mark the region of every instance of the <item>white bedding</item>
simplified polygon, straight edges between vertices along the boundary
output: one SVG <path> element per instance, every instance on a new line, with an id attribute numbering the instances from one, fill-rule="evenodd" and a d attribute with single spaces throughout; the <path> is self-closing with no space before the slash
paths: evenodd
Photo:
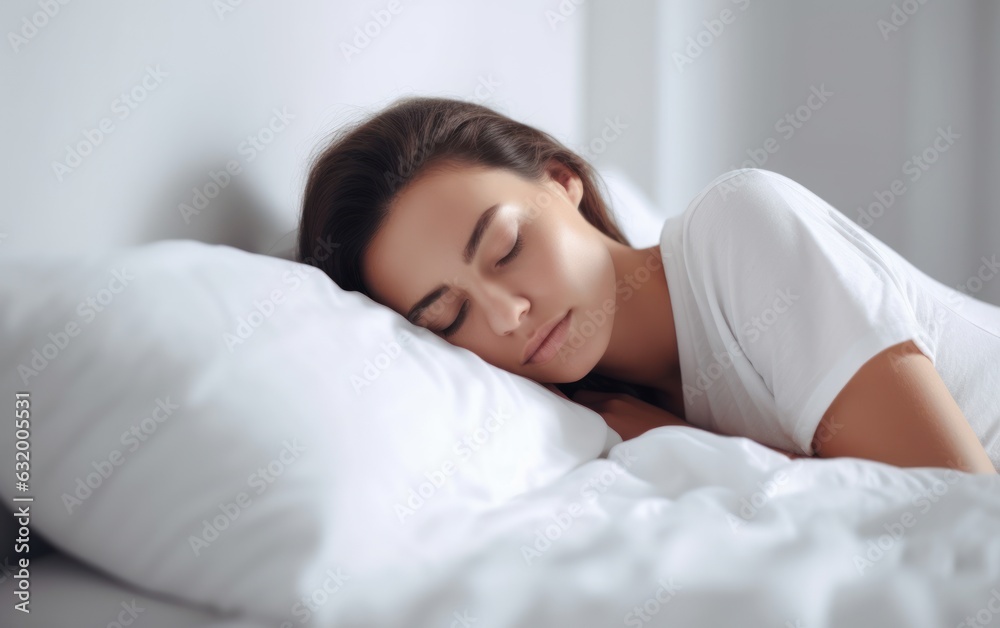
<path id="1" fill-rule="evenodd" d="M 662 427 L 610 448 L 609 457 L 590 460 L 554 482 L 473 517 L 462 503 L 423 509 L 426 543 L 399 557 L 393 569 L 367 573 L 363 564 L 341 564 L 340 579 L 304 623 L 299 616 L 280 623 L 261 618 L 261 625 L 300 626 L 639 626 L 648 625 L 797 627 L 852 626 L 907 626 L 912 628 L 958 626 L 967 618 L 987 625 L 1000 615 L 1000 476 L 973 475 L 937 468 L 905 469 L 858 459 L 789 459 L 746 438 L 722 436 L 687 427 Z M 62 608 L 64 623 L 46 621 L 48 627 L 83 625 L 78 606 L 62 596 L 49 598 L 39 583 L 34 608 L 54 619 L 53 606 Z M 5 602 L 0 620 L 10 626 L 11 603 Z M 144 626 L 170 625 L 150 616 Z M 378 538 L 357 539 L 358 546 L 378 543 Z M 106 625 L 108 620 L 95 617 L 87 625 Z"/>
<path id="2" fill-rule="evenodd" d="M 439 535 L 422 548 L 422 559 L 409 571 L 346 586 L 336 606 L 344 611 L 327 625 L 442 626 L 452 612 L 467 612 L 481 620 L 478 626 L 610 626 L 614 625 L 739 626 L 908 626 L 913 628 L 957 626 L 966 618 L 1000 615 L 1000 476 L 973 475 L 941 469 L 904 469 L 860 459 L 789 459 L 743 437 L 724 437 L 688 427 L 662 427 L 611 449 L 610 458 L 590 461 L 543 490 L 536 491 L 466 525 L 442 516 Z M 529 565 L 521 555 L 547 525 L 555 540 Z M 635 612 L 648 606 L 646 620 Z"/>
<path id="3" fill-rule="evenodd" d="M 15 369 L 73 320 L 84 329 L 29 382 L 35 414 L 32 433 L 33 529 L 66 551 L 103 567 L 99 573 L 56 553 L 32 562 L 32 621 L 13 610 L 12 576 L 0 572 L 0 626 L 114 626 L 122 604 L 135 599 L 146 610 L 132 623 L 136 628 L 354 626 L 769 626 L 959 626 L 966 620 L 1000 623 L 1000 479 L 928 469 L 911 471 L 857 459 L 791 460 L 750 440 L 681 427 L 663 427 L 607 450 L 624 464 L 597 457 L 608 433 L 599 415 L 495 368 L 359 298 L 349 298 L 291 262 L 181 241 L 157 243 L 97 260 L 18 260 L 17 272 L 0 274 L 0 332 L 4 333 L 7 399 L 23 388 Z M 277 464 L 281 443 L 297 437 L 309 446 L 295 461 L 207 550 L 194 556 L 188 539 L 237 495 L 260 465 Z M 400 526 L 391 508 L 407 488 L 419 485 L 448 461 L 460 463 L 448 482 Z M 70 516 L 61 497 L 120 448 L 126 454 L 125 464 Z M 146 418 L 164 395 L 182 407 L 133 452 L 118 435 Z M 81 299 L 102 294 L 112 269 L 124 268 L 137 277 L 95 319 L 80 318 Z M 359 396 L 348 379 L 392 343 L 411 339 Z M 263 306 L 269 315 L 233 353 L 225 348 L 222 334 Z M 488 445 L 469 459 L 458 455 L 451 443 L 473 434 L 486 434 Z M 228 620 L 196 608 L 198 602 L 257 614 Z M 3 467 L 13 468 L 13 440 L 1 437 Z M 512 417 L 499 432 L 489 427 L 495 411 Z M 554 541 L 525 556 L 547 527 Z M 871 565 L 854 563 L 882 538 Z M 256 305 L 282 289 L 280 308 Z M 7 542 L 0 561 L 13 559 Z"/>

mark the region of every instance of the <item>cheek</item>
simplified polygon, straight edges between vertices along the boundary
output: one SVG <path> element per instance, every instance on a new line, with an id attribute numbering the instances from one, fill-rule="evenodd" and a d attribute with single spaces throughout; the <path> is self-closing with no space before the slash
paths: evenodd
<path id="1" fill-rule="evenodd" d="M 603 243 L 596 239 L 572 230 L 564 230 L 551 238 L 544 249 L 546 267 L 550 269 L 552 281 L 558 280 L 560 285 L 579 295 L 592 295 L 614 289 L 614 269 L 608 252 Z"/>
<path id="2" fill-rule="evenodd" d="M 499 368 L 506 370 L 511 369 L 513 365 L 509 363 L 510 357 L 508 348 L 506 355 L 501 349 L 499 339 L 488 333 L 480 333 L 476 334 L 468 334 L 461 340 L 451 340 L 452 343 L 475 354 L 488 363 Z M 469 329 L 474 329 L 476 325 L 472 325 Z"/>

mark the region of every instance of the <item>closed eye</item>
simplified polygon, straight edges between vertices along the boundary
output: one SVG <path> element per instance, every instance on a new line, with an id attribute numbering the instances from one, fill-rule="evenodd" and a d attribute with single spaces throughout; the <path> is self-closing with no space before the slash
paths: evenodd
<path id="1" fill-rule="evenodd" d="M 457 332 L 465 320 L 470 303 L 466 300 L 463 304 L 455 320 L 450 326 L 439 332 L 446 338 Z M 520 232 L 518 232 L 514 245 L 509 253 L 503 258 L 497 262 L 496 267 L 502 267 L 508 264 L 518 256 L 523 247 L 523 239 Z"/>
<path id="2" fill-rule="evenodd" d="M 499 260 L 496 266 L 501 267 L 511 262 L 520 252 L 523 246 L 523 240 L 520 232 L 519 232 L 512 250 L 503 258 Z"/>
<path id="3" fill-rule="evenodd" d="M 445 337 L 450 336 L 457 332 L 459 328 L 464 321 L 469 305 L 469 301 L 465 300 L 456 319 L 451 325 L 440 332 Z"/>

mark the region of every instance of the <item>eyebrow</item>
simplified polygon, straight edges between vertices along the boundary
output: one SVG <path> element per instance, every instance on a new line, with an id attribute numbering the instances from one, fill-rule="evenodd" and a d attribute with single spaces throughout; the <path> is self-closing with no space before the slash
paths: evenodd
<path id="1" fill-rule="evenodd" d="M 467 265 L 471 264 L 481 244 L 487 230 L 492 223 L 500 206 L 499 202 L 486 209 L 478 218 L 463 252 L 463 262 Z M 424 311 L 445 294 L 449 288 L 447 284 L 441 284 L 432 290 L 415 304 L 409 311 L 406 317 L 410 322 L 416 324 L 416 321 Z"/>

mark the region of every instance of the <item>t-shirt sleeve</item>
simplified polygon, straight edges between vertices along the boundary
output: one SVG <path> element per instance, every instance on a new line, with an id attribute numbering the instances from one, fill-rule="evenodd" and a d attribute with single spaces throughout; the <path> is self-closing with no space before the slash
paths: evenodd
<path id="1" fill-rule="evenodd" d="M 812 455 L 812 440 L 819 423 L 832 401 L 863 364 L 886 348 L 910 339 L 930 358 L 929 343 L 890 267 L 858 227 L 807 188 L 775 172 L 746 168 L 715 184 L 693 209 L 687 226 L 693 261 L 703 282 L 709 310 L 725 323 L 774 398 L 781 429 L 807 454 Z"/>

